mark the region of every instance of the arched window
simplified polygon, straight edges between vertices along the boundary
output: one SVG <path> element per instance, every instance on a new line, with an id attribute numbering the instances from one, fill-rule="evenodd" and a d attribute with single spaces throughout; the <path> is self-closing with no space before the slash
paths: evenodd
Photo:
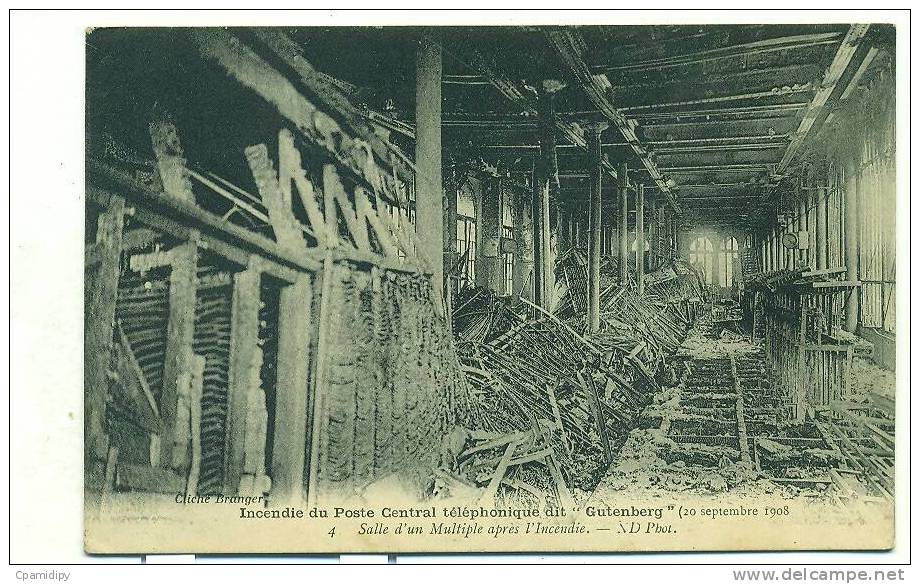
<path id="1" fill-rule="evenodd" d="M 736 266 L 739 262 L 739 249 L 737 240 L 733 236 L 729 236 L 722 239 L 720 245 L 720 252 L 722 256 L 722 272 L 719 277 L 720 283 L 726 287 L 732 287 L 736 275 Z"/>
<path id="2" fill-rule="evenodd" d="M 712 284 L 714 275 L 713 270 L 713 245 L 710 239 L 704 236 L 699 236 L 691 241 L 689 248 L 689 260 L 692 265 L 701 271 L 707 284 Z"/>

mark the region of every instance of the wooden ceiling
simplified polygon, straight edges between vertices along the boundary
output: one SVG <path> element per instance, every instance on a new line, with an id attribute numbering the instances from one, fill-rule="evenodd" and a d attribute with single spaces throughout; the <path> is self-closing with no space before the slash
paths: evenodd
<path id="1" fill-rule="evenodd" d="M 565 196 L 578 201 L 587 193 L 587 161 L 582 129 L 593 120 L 611 122 L 602 139 L 612 176 L 617 162 L 626 161 L 635 180 L 668 192 L 688 220 L 698 223 L 752 222 L 761 217 L 772 192 L 850 83 L 855 83 L 879 51 L 871 48 L 893 43 L 893 28 L 863 25 L 798 25 L 631 26 L 331 29 L 290 29 L 316 67 L 346 83 L 350 93 L 411 144 L 414 103 L 414 45 L 423 36 L 437 40 L 444 49 L 443 121 L 447 155 L 474 156 L 512 168 L 528 169 L 540 143 L 535 104 L 544 80 L 560 80 L 565 86 L 555 96 L 560 181 Z"/>

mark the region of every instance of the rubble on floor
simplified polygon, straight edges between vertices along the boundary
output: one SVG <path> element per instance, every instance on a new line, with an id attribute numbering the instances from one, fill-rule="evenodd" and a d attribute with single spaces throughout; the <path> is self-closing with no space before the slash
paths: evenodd
<path id="1" fill-rule="evenodd" d="M 566 317 L 565 308 L 554 315 L 523 299 L 503 297 L 479 288 L 465 288 L 455 297 L 453 318 L 458 353 L 479 411 L 487 413 L 449 469 L 442 469 L 442 484 L 453 484 L 454 490 L 483 489 L 485 499 L 557 503 L 594 489 L 659 387 L 658 380 L 665 358 L 678 346 L 692 323 L 703 291 L 695 274 L 682 266 L 669 266 L 653 280 L 645 297 L 640 299 L 634 286 L 608 286 L 601 333 L 586 337 L 583 322 Z"/>

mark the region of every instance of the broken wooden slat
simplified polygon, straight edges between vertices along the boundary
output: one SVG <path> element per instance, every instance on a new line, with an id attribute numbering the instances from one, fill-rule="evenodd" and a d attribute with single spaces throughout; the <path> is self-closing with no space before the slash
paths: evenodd
<path id="1" fill-rule="evenodd" d="M 117 349 L 119 354 L 118 365 L 119 380 L 115 387 L 122 391 L 128 402 L 134 406 L 132 421 L 150 433 L 159 434 L 162 429 L 159 410 L 154 397 L 145 378 L 143 371 L 137 361 L 128 339 L 118 321 L 116 328 Z"/>
<path id="2" fill-rule="evenodd" d="M 844 74 L 860 47 L 869 30 L 870 26 L 866 24 L 852 24 L 840 44 L 836 53 L 821 82 L 819 89 L 808 106 L 795 133 L 775 171 L 778 176 L 783 174 L 802 147 L 812 127 L 821 116 L 827 103 L 835 92 Z"/>
<path id="3" fill-rule="evenodd" d="M 512 441 L 507 446 L 492 476 L 488 485 L 481 496 L 480 501 L 484 503 L 493 502 L 498 490 L 499 486 L 504 478 L 512 458 L 516 449 L 520 443 L 519 441 Z"/>

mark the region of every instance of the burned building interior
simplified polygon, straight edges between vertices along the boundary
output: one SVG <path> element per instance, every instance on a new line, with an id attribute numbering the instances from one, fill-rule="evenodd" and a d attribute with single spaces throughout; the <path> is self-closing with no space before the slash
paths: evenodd
<path id="1" fill-rule="evenodd" d="M 456 496 L 490 505 L 574 505 L 612 492 L 777 493 L 843 506 L 854 500 L 890 504 L 894 489 L 895 202 L 895 29 L 888 25 L 782 25 L 371 28 L 97 29 L 87 34 L 85 321 L 85 475 L 87 497 L 103 506 L 184 495 L 264 496 L 267 505 L 364 497 L 395 490 L 417 500 Z"/>

